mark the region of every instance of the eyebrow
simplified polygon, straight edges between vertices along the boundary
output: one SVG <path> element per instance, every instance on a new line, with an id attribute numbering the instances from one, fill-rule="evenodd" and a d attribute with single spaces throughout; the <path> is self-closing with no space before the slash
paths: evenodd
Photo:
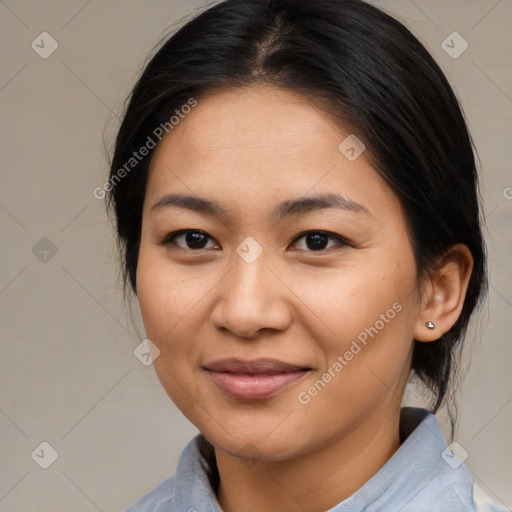
<path id="1" fill-rule="evenodd" d="M 366 207 L 341 195 L 340 194 L 320 194 L 284 201 L 276 205 L 271 213 L 272 217 L 281 219 L 286 217 L 305 214 L 309 212 L 335 208 L 350 212 L 372 216 Z M 225 208 L 219 203 L 202 197 L 179 194 L 167 194 L 155 202 L 151 208 L 151 213 L 169 207 L 178 207 L 187 209 L 201 213 L 209 214 L 220 217 L 227 217 L 228 214 Z"/>

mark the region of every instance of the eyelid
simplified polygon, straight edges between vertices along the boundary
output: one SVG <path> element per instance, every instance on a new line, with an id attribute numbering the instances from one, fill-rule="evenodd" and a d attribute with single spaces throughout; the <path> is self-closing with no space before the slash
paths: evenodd
<path id="1" fill-rule="evenodd" d="M 165 246 L 172 244 L 172 240 L 177 237 L 181 235 L 185 235 L 189 233 L 199 233 L 205 235 L 206 239 L 213 240 L 219 245 L 220 245 L 213 237 L 206 232 L 200 229 L 196 228 L 189 228 L 187 229 L 182 229 L 178 230 L 168 233 L 158 240 L 158 244 Z M 174 244 L 177 247 L 181 249 L 193 251 L 198 252 L 203 249 L 189 249 L 178 246 Z"/>
<path id="2" fill-rule="evenodd" d="M 318 229 L 311 229 L 302 232 L 295 236 L 291 243 L 294 244 L 302 238 L 311 233 L 320 233 L 331 239 L 335 239 L 339 242 L 339 246 L 344 247 L 342 246 L 356 247 L 351 241 L 340 235 L 329 231 Z M 219 245 L 217 241 L 210 235 L 206 232 L 200 229 L 189 228 L 179 230 L 166 234 L 163 238 L 158 241 L 159 244 L 165 246 L 172 244 L 172 240 L 178 236 L 186 234 L 191 232 L 204 234 L 207 239 L 215 241 Z M 173 244 L 180 249 L 188 250 L 194 252 L 198 252 L 205 249 L 190 249 L 181 247 Z M 323 254 L 328 249 L 322 249 L 317 251 L 310 250 L 306 252 Z"/>
<path id="3" fill-rule="evenodd" d="M 346 246 L 355 247 L 355 246 L 351 241 L 344 237 L 338 234 L 329 231 L 318 229 L 311 229 L 303 232 L 297 235 L 294 239 L 292 243 L 294 243 L 303 237 L 311 233 L 320 233 L 330 238 L 338 240 L 341 244 Z M 306 251 L 313 253 L 317 252 L 318 253 L 322 253 L 326 249 L 318 251 Z"/>

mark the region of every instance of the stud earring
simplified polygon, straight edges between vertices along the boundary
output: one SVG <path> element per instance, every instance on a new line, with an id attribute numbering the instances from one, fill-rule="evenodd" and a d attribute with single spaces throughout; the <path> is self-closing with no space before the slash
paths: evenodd
<path id="1" fill-rule="evenodd" d="M 425 322 L 427 323 L 425 324 L 428 329 L 433 329 L 435 328 L 435 324 L 431 321 L 427 321 L 429 322 Z"/>

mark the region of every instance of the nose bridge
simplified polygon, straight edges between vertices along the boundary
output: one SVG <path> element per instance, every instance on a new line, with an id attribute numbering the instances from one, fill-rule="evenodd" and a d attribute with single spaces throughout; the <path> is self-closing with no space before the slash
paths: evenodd
<path id="1" fill-rule="evenodd" d="M 233 268 L 221 292 L 218 303 L 213 314 L 213 320 L 216 326 L 226 328 L 240 336 L 251 337 L 259 330 L 265 328 L 284 329 L 289 321 L 289 314 L 284 294 L 286 288 L 268 267 L 273 265 L 269 260 L 268 254 L 254 238 L 248 237 L 237 247 L 236 252 L 233 256 Z"/>
<path id="2" fill-rule="evenodd" d="M 235 266 L 232 287 L 236 296 L 241 295 L 241 297 L 265 299 L 266 295 L 265 290 L 270 291 L 269 274 L 271 274 L 267 266 L 269 262 L 268 251 L 265 251 L 251 236 L 237 247 L 234 262 Z"/>

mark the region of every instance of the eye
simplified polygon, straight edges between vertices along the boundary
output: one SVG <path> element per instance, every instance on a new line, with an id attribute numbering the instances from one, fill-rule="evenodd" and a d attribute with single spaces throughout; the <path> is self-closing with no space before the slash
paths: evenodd
<path id="1" fill-rule="evenodd" d="M 167 246 L 168 245 L 175 245 L 183 249 L 199 250 L 209 248 L 206 245 L 209 240 L 213 240 L 208 234 L 200 230 L 195 230 L 190 229 L 186 230 L 180 230 L 166 235 L 164 239 L 160 241 L 161 245 Z M 176 242 L 180 240 L 187 245 L 184 246 L 180 245 L 181 244 Z"/>
<path id="2" fill-rule="evenodd" d="M 304 239 L 304 242 L 298 250 L 306 250 L 310 252 L 319 252 L 333 247 L 327 247 L 329 239 L 337 242 L 337 245 L 342 247 L 351 246 L 350 242 L 338 235 L 325 231 L 315 230 L 317 231 L 310 231 L 303 233 L 296 238 L 293 243 L 296 244 L 298 240 Z"/>
<path id="3" fill-rule="evenodd" d="M 200 250 L 210 248 L 220 248 L 215 244 L 213 246 L 207 247 L 208 241 L 214 241 L 214 239 L 204 231 L 190 229 L 186 230 L 181 230 L 173 232 L 165 236 L 159 243 L 164 246 L 173 245 L 186 250 Z M 334 245 L 339 247 L 352 246 L 352 244 L 341 236 L 326 231 L 318 230 L 303 232 L 294 240 L 293 244 L 297 244 L 302 239 L 304 239 L 302 246 L 297 249 L 309 252 L 318 252 L 326 250 L 334 246 L 328 246 L 330 240 L 335 241 Z"/>

